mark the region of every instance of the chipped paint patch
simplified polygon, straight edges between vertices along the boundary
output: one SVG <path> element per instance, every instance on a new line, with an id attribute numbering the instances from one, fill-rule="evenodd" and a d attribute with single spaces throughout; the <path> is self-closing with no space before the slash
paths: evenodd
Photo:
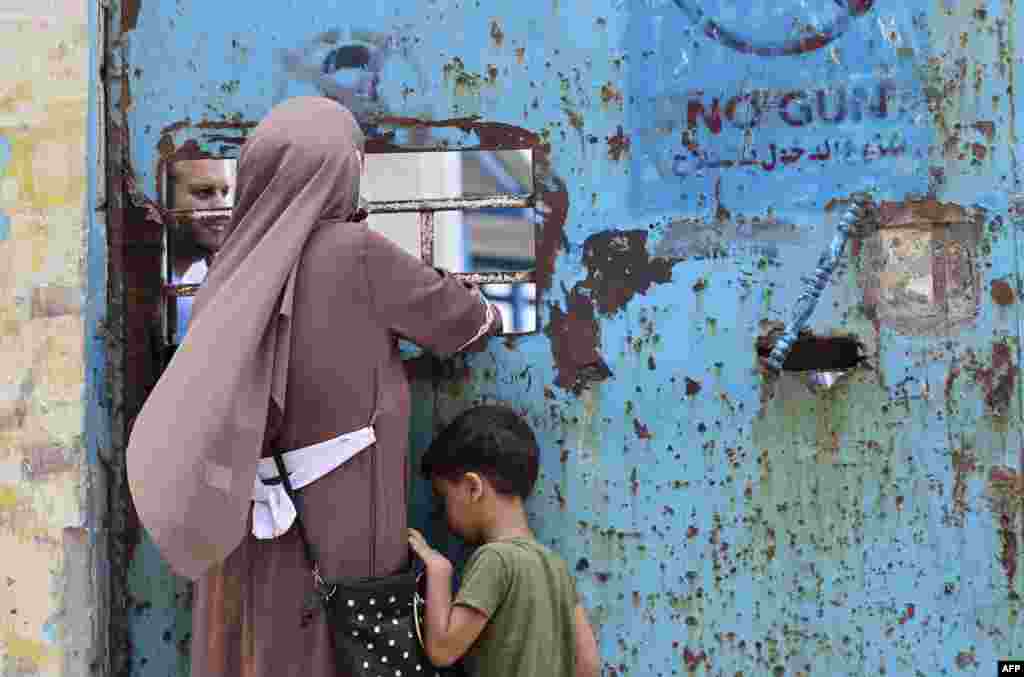
<path id="1" fill-rule="evenodd" d="M 457 57 L 453 57 L 451 61 L 443 67 L 443 75 L 445 83 L 452 82 L 454 89 L 455 96 L 463 96 L 469 94 L 478 94 L 480 90 L 483 79 L 480 74 L 467 71 L 461 58 Z"/>
<path id="2" fill-rule="evenodd" d="M 600 352 L 600 329 L 591 300 L 580 291 L 575 290 L 566 296 L 566 306 L 564 310 L 557 305 L 551 304 L 551 319 L 544 331 L 551 343 L 552 354 L 557 371 L 555 384 L 565 390 L 570 390 L 578 394 L 591 383 L 602 381 L 610 376 L 611 372 Z"/>
<path id="3" fill-rule="evenodd" d="M 628 156 L 631 144 L 630 138 L 625 134 L 621 125 L 619 125 L 616 134 L 607 138 L 608 152 L 608 158 L 613 161 L 618 162 L 622 160 L 625 156 Z"/>
<path id="4" fill-rule="evenodd" d="M 982 218 L 957 205 L 930 200 L 901 203 L 883 202 L 880 206 L 880 229 L 861 243 L 857 252 L 860 262 L 859 283 L 863 290 L 864 313 L 877 324 L 911 336 L 930 336 L 959 331 L 972 324 L 980 313 L 982 260 L 980 254 Z"/>
<path id="5" fill-rule="evenodd" d="M 646 294 L 654 285 L 670 283 L 672 279 L 672 270 L 678 259 L 651 257 L 647 248 L 648 232 L 644 230 L 621 231 L 611 230 L 592 235 L 584 242 L 582 262 L 587 269 L 587 278 L 579 286 L 590 291 L 599 311 L 604 315 L 612 315 L 622 309 L 638 294 Z"/>
<path id="6" fill-rule="evenodd" d="M 1016 300 L 1016 296 L 1013 288 L 1009 282 L 1005 279 L 997 279 L 992 282 L 991 287 L 991 297 L 994 303 L 1000 306 L 1006 307 L 1014 304 Z"/>
<path id="7" fill-rule="evenodd" d="M 492 19 L 490 27 L 490 35 L 495 47 L 499 49 L 503 46 L 504 40 L 504 33 L 498 21 Z"/>
<path id="8" fill-rule="evenodd" d="M 1014 356 L 1015 352 L 1008 343 L 1000 341 L 992 344 L 991 361 L 987 367 L 983 365 L 974 351 L 969 350 L 963 369 L 982 387 L 986 408 L 991 415 L 1004 416 L 1009 413 L 1010 405 L 1016 394 L 1017 367 Z"/>

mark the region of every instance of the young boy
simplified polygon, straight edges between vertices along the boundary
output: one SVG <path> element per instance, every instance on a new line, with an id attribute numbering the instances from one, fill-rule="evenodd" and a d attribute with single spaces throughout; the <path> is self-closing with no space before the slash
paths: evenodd
<path id="1" fill-rule="evenodd" d="M 595 638 L 565 562 L 532 536 L 523 503 L 532 490 L 538 474 L 538 447 L 532 429 L 511 409 L 498 406 L 481 406 L 468 410 L 453 421 L 434 442 L 422 460 L 422 474 L 432 482 L 435 494 L 444 500 L 448 529 L 468 543 L 480 546 L 467 562 L 462 584 L 453 602 L 451 593 L 452 563 L 428 545 L 419 531 L 409 529 L 409 543 L 426 566 L 426 609 L 424 642 L 428 656 L 436 666 L 447 667 L 461 659 L 470 677 L 598 677 L 600 664 Z"/>

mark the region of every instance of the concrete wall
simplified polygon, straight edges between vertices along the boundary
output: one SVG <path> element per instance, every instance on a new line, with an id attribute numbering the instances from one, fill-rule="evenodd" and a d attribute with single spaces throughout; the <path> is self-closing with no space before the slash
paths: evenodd
<path id="1" fill-rule="evenodd" d="M 0 676 L 86 675 L 103 665 L 99 641 L 102 622 L 95 554 L 102 543 L 94 520 L 102 514 L 101 487 L 92 469 L 104 427 L 94 405 L 94 376 L 101 375 L 102 351 L 94 339 L 105 297 L 104 252 L 101 227 L 91 219 L 94 181 L 95 100 L 90 96 L 96 34 L 89 0 L 6 0 L 0 3 L 0 38 L 6 61 L 0 76 Z"/>

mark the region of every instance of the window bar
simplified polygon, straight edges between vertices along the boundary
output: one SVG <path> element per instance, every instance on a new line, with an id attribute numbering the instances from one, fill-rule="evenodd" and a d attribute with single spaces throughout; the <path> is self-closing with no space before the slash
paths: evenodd
<path id="1" fill-rule="evenodd" d="M 425 211 L 419 213 L 419 247 L 421 260 L 428 266 L 433 266 L 434 262 L 434 239 L 435 235 L 434 218 L 434 212 Z"/>
<path id="2" fill-rule="evenodd" d="M 433 213 L 439 211 L 477 210 L 500 208 L 528 209 L 534 206 L 534 194 L 515 195 L 466 196 L 458 198 L 369 202 L 367 208 L 368 214 L 420 213 L 420 250 L 422 258 L 427 265 L 433 265 L 433 236 L 434 232 Z M 491 284 L 508 284 L 534 281 L 534 271 L 451 273 L 455 277 L 478 285 Z M 175 217 L 194 222 L 223 222 L 231 216 L 231 208 L 203 210 L 169 210 Z M 195 296 L 200 284 L 167 284 L 164 289 L 165 295 L 171 297 L 184 297 Z"/>
<path id="3" fill-rule="evenodd" d="M 385 201 L 374 201 L 366 203 L 368 214 L 387 214 L 400 213 L 495 209 L 500 208 L 527 209 L 534 206 L 534 194 L 499 194 L 497 195 L 467 196 L 455 198 Z M 214 222 L 230 220 L 232 208 L 197 210 L 191 209 L 169 210 L 170 215 L 194 222 Z"/>
<path id="4" fill-rule="evenodd" d="M 531 283 L 535 281 L 535 270 L 521 271 L 471 272 L 451 272 L 452 277 L 477 285 L 504 284 Z M 185 297 L 194 296 L 199 288 L 200 284 L 183 284 L 179 285 L 165 285 L 165 294 L 170 297 Z"/>
<path id="5" fill-rule="evenodd" d="M 368 206 L 368 214 L 452 211 L 494 209 L 508 208 L 523 209 L 532 207 L 534 203 L 533 195 L 526 194 L 522 195 L 504 195 L 470 196 L 454 198 L 370 202 Z"/>
<path id="6" fill-rule="evenodd" d="M 531 270 L 525 271 L 510 271 L 459 273 L 452 273 L 452 276 L 464 281 L 477 285 L 504 284 L 530 283 L 535 281 L 535 271 Z"/>

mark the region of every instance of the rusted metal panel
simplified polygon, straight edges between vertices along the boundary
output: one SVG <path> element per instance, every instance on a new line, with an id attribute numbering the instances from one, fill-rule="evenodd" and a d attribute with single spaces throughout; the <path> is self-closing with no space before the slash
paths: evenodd
<path id="1" fill-rule="evenodd" d="M 596 622 L 608 675 L 910 675 L 990 670 L 997 658 L 1024 654 L 1019 616 L 1022 467 L 1020 355 L 1021 219 L 1008 207 L 1019 186 L 1016 33 L 1020 11 L 1014 2 L 645 0 L 632 3 L 376 3 L 336 10 L 327 2 L 252 5 L 242 17 L 223 5 L 142 0 L 122 9 L 118 106 L 124 164 L 143 197 L 159 200 L 159 171 L 170 159 L 233 155 L 258 118 L 285 96 L 320 92 L 343 99 L 366 123 L 369 151 L 530 148 L 535 161 L 541 332 L 501 340 L 457 370 L 415 369 L 414 454 L 423 449 L 434 428 L 474 401 L 508 401 L 528 415 L 545 447 L 541 481 L 530 507 L 539 534 L 570 560 Z M 828 388 L 797 372 L 769 382 L 759 372 L 757 342 L 789 315 L 852 194 L 870 190 L 886 226 L 848 246 L 810 322 L 814 336 L 855 338 L 869 358 Z M 131 592 L 146 608 L 132 627 L 136 674 L 174 673 L 180 661 L 162 648 L 183 643 L 182 614 L 171 612 L 168 577 L 154 558 L 137 549 Z M 412 522 L 448 543 L 427 516 L 428 491 L 416 485 Z"/>

